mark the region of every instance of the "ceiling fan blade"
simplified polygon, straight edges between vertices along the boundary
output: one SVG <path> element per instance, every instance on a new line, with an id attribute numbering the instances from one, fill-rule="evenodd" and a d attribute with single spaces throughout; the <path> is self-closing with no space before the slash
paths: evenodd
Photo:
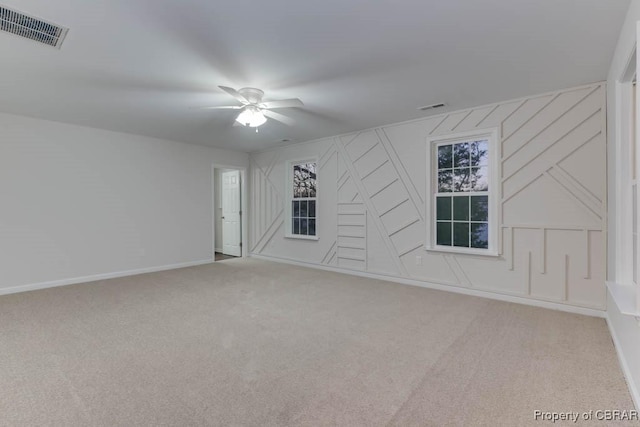
<path id="1" fill-rule="evenodd" d="M 244 106 L 208 106 L 206 107 L 199 107 L 198 109 L 210 110 L 211 109 L 231 109 L 235 110 L 244 108 Z"/>
<path id="2" fill-rule="evenodd" d="M 292 119 L 286 116 L 279 113 L 267 110 L 262 110 L 262 112 L 265 116 L 270 118 L 288 125 L 291 126 L 295 125 L 295 121 Z"/>
<path id="3" fill-rule="evenodd" d="M 303 102 L 297 98 L 292 99 L 283 100 L 275 101 L 270 101 L 260 104 L 261 108 L 273 109 L 278 108 L 285 108 L 300 107 L 304 106 Z"/>
<path id="4" fill-rule="evenodd" d="M 240 123 L 236 120 L 235 119 L 232 126 L 235 127 L 245 127 L 245 125 Z"/>
<path id="5" fill-rule="evenodd" d="M 229 87 L 223 86 L 217 86 L 221 89 L 230 95 L 243 104 L 246 105 L 250 103 L 246 98 L 237 91 L 234 89 Z"/>

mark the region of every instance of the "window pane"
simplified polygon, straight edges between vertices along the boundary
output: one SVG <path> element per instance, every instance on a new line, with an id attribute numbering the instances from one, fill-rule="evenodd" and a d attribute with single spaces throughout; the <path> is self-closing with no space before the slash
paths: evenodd
<path id="1" fill-rule="evenodd" d="M 479 136 L 454 143 L 448 143 L 436 146 L 437 164 L 437 192 L 435 200 L 435 243 L 440 246 L 452 246 L 462 248 L 489 249 L 489 191 L 493 190 L 489 181 L 490 173 L 490 138 Z"/>
<path id="2" fill-rule="evenodd" d="M 476 248 L 481 248 L 488 249 L 488 223 L 471 223 L 471 247 Z"/>
<path id="3" fill-rule="evenodd" d="M 438 169 L 451 169 L 453 166 L 453 157 L 452 152 L 453 150 L 452 145 L 444 145 L 438 147 Z"/>
<path id="4" fill-rule="evenodd" d="M 292 215 L 294 217 L 299 217 L 300 215 L 300 202 L 298 201 L 293 201 L 292 204 L 293 204 Z"/>
<path id="5" fill-rule="evenodd" d="M 472 196 L 471 199 L 471 221 L 488 221 L 488 196 Z"/>
<path id="6" fill-rule="evenodd" d="M 451 220 L 452 218 L 451 213 L 452 215 L 452 197 L 437 197 L 437 211 L 436 220 Z"/>
<path id="7" fill-rule="evenodd" d="M 471 176 L 471 183 L 472 191 L 489 191 L 488 167 L 481 167 L 479 168 L 471 168 L 472 171 Z"/>
<path id="8" fill-rule="evenodd" d="M 438 192 L 452 192 L 452 171 L 448 171 L 440 171 L 438 174 Z"/>
<path id="9" fill-rule="evenodd" d="M 453 223 L 453 231 L 454 238 L 453 245 L 459 247 L 469 247 L 469 223 Z"/>
<path id="10" fill-rule="evenodd" d="M 471 157 L 471 166 L 484 166 L 488 165 L 488 154 L 489 156 L 488 147 L 488 140 L 482 140 L 478 141 L 474 141 L 471 145 L 470 149 Z"/>
<path id="11" fill-rule="evenodd" d="M 470 178 L 471 170 L 470 168 L 466 168 L 462 169 L 454 169 L 454 192 L 467 192 L 471 190 Z"/>
<path id="12" fill-rule="evenodd" d="M 637 233 L 638 229 L 637 224 L 638 226 L 637 203 L 637 196 L 638 194 L 637 189 L 637 185 L 633 183 L 632 188 L 632 233 Z M 636 258 L 634 256 L 634 263 Z"/>
<path id="13" fill-rule="evenodd" d="M 453 219 L 459 221 L 469 221 L 469 197 L 454 197 L 453 204 Z"/>
<path id="14" fill-rule="evenodd" d="M 316 197 L 316 163 L 305 163 L 301 164 L 293 165 L 293 197 L 297 198 Z"/>
<path id="15" fill-rule="evenodd" d="M 308 196 L 306 197 L 315 198 L 317 194 L 316 189 L 316 181 L 317 180 L 313 179 L 308 190 Z M 315 177 L 315 174 L 314 175 Z"/>
<path id="16" fill-rule="evenodd" d="M 437 222 L 437 236 L 436 241 L 437 245 L 446 246 L 451 246 L 452 241 L 451 240 L 452 227 L 452 223 L 448 222 Z"/>
<path id="17" fill-rule="evenodd" d="M 307 217 L 307 211 L 308 213 L 307 206 L 307 201 L 301 201 L 300 204 L 300 214 L 299 216 L 303 218 Z"/>
<path id="18" fill-rule="evenodd" d="M 309 201 L 308 202 L 308 216 L 311 218 L 315 218 L 316 216 L 316 212 L 315 210 L 316 206 L 316 202 L 315 200 L 311 200 Z"/>
<path id="19" fill-rule="evenodd" d="M 306 219 L 300 219 L 300 235 L 307 235 L 308 233 L 308 220 Z"/>
<path id="20" fill-rule="evenodd" d="M 293 221 L 293 234 L 300 234 L 300 219 L 296 218 L 294 218 Z"/>
<path id="21" fill-rule="evenodd" d="M 454 145 L 454 168 L 462 167 L 466 167 L 470 166 L 470 156 L 469 143 L 465 142 L 463 143 L 459 143 Z"/>
<path id="22" fill-rule="evenodd" d="M 632 263 L 633 265 L 632 279 L 633 283 L 637 285 L 638 281 L 637 276 L 638 278 L 638 264 L 635 260 L 637 255 L 638 248 L 638 244 L 636 236 L 633 236 L 633 253 L 634 259 L 633 257 L 634 262 Z"/>
<path id="23" fill-rule="evenodd" d="M 293 197 L 296 198 L 306 197 L 306 188 L 304 184 L 304 179 L 302 165 L 293 165 Z"/>
<path id="24" fill-rule="evenodd" d="M 316 234 L 316 229 L 315 231 L 316 225 L 316 220 L 314 219 L 310 219 L 308 222 L 308 235 L 313 236 L 317 235 Z"/>
<path id="25" fill-rule="evenodd" d="M 633 283 L 638 284 L 638 263 L 636 262 L 638 253 L 637 237 L 638 229 L 638 220 L 637 203 L 638 193 L 637 188 L 637 184 L 633 184 L 632 187 L 632 237 L 633 243 L 632 254 L 633 266 L 632 279 Z"/>

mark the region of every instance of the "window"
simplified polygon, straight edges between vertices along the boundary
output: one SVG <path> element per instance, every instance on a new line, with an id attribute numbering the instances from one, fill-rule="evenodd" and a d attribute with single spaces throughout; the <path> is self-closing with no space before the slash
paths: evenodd
<path id="1" fill-rule="evenodd" d="M 630 123 L 629 146 L 631 167 L 631 181 L 632 205 L 631 209 L 632 213 L 632 281 L 637 287 L 638 283 L 638 262 L 639 258 L 638 249 L 638 196 L 637 173 L 637 162 L 636 119 L 637 113 L 636 109 L 637 105 L 636 79 L 635 76 L 631 86 L 631 104 L 630 108 L 631 112 L 629 119 Z"/>
<path id="2" fill-rule="evenodd" d="M 450 135 L 428 139 L 428 162 L 431 166 L 428 176 L 428 188 L 431 193 L 427 198 L 428 212 L 432 213 L 427 235 L 427 249 L 454 252 L 491 255 L 497 255 L 497 210 L 494 205 L 497 199 L 497 191 L 495 157 L 497 130 Z"/>
<path id="3" fill-rule="evenodd" d="M 315 161 L 289 162 L 289 178 L 288 183 L 290 195 L 288 219 L 290 218 L 287 237 L 297 238 L 316 239 L 317 227 L 316 211 L 317 203 L 317 164 Z"/>
<path id="4" fill-rule="evenodd" d="M 615 244 L 613 253 L 615 262 L 614 274 L 608 273 L 614 280 L 607 281 L 607 286 L 613 300 L 622 314 L 629 315 L 640 319 L 640 275 L 639 267 L 640 261 L 640 223 L 640 197 L 638 185 L 638 176 L 640 176 L 640 151 L 638 147 L 638 119 L 640 99 L 637 95 L 636 62 L 635 48 L 626 68 L 618 81 L 613 91 L 616 103 L 614 122 L 615 143 L 615 166 L 609 168 L 609 179 L 614 180 L 615 191 L 612 198 L 615 202 L 615 214 L 614 218 L 615 232 L 613 240 Z"/>

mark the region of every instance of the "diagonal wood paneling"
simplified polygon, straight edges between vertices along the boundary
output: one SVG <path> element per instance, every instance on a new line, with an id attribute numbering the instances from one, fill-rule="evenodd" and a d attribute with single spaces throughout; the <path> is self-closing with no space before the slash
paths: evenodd
<path id="1" fill-rule="evenodd" d="M 367 212 L 364 203 L 338 203 L 338 231 L 336 247 L 336 260 L 339 267 L 363 271 L 367 270 Z"/>
<path id="2" fill-rule="evenodd" d="M 357 139 L 359 135 L 356 138 L 350 139 L 348 145 L 336 137 L 336 144 L 344 163 L 344 165 L 353 179 L 354 185 L 357 187 L 358 193 L 364 197 L 364 203 L 368 212 L 372 212 L 372 217 L 373 221 L 381 235 L 384 243 L 400 273 L 406 276 L 406 269 L 397 255 L 393 241 L 389 238 L 388 233 L 384 232 L 384 227 L 379 216 L 373 213 L 377 211 L 373 201 L 370 197 L 365 197 L 363 193 L 367 192 L 361 179 L 357 179 L 358 173 L 355 164 L 350 161 L 349 155 L 347 150 L 352 146 Z M 358 153 L 362 154 L 367 149 L 361 149 L 362 145 L 352 148 L 352 153 Z M 377 140 L 369 145 L 377 145 Z"/>
<path id="3" fill-rule="evenodd" d="M 284 210 L 283 199 L 278 190 L 265 173 L 252 158 L 251 183 L 251 214 L 251 251 L 258 252 L 268 243 L 284 220 L 283 212 Z M 260 215 L 255 215 L 254 212 L 260 212 Z"/>
<path id="4" fill-rule="evenodd" d="M 401 257 L 422 244 L 421 228 L 422 216 L 413 201 L 412 195 L 402 176 L 385 147 L 383 140 L 376 131 L 361 133 L 345 147 L 345 151 L 355 170 L 354 178 L 360 181 L 365 191 L 365 195 L 371 202 L 375 213 L 378 217 L 387 236 L 391 242 L 396 256 Z M 396 221 L 400 217 L 403 221 Z"/>
<path id="5" fill-rule="evenodd" d="M 333 187 L 337 193 L 333 213 L 337 222 L 336 230 L 321 236 L 316 259 L 322 264 L 373 272 L 593 308 L 604 308 L 604 279 L 605 157 L 605 85 L 598 83 L 387 126 L 332 138 L 332 152 L 326 150 L 326 142 L 305 144 L 304 148 L 284 147 L 262 157 L 253 182 L 252 197 L 259 211 L 253 215 L 260 250 L 269 239 L 278 239 L 279 216 L 273 204 L 281 203 L 270 184 L 269 175 L 282 172 L 284 162 L 300 156 L 299 152 L 314 153 L 322 163 L 336 162 L 335 176 L 323 176 L 319 185 Z M 432 213 L 424 211 L 424 199 L 430 195 L 424 185 L 428 166 L 425 162 L 427 136 L 497 127 L 500 131 L 500 185 L 501 209 L 500 258 L 434 254 L 423 250 L 425 229 Z M 296 258 L 300 249 L 313 250 L 317 246 L 283 241 L 278 247 L 289 257 Z"/>

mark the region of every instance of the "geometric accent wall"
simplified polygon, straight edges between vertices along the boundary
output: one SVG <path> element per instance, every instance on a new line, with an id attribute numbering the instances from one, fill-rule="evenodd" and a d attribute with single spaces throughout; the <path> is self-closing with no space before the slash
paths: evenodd
<path id="1" fill-rule="evenodd" d="M 251 154 L 251 251 L 261 255 L 452 286 L 469 288 L 597 309 L 604 309 L 606 171 L 605 84 L 599 83 L 386 126 L 331 138 Z M 426 141 L 429 136 L 497 127 L 500 135 L 500 215 L 499 257 L 425 252 L 425 228 L 431 214 L 425 211 L 426 185 Z M 284 238 L 285 168 L 287 160 L 318 157 L 318 241 L 301 241 Z"/>
<path id="2" fill-rule="evenodd" d="M 284 208 L 283 189 L 269 178 L 271 172 L 276 163 L 273 161 L 266 165 L 262 165 L 254 159 L 250 159 L 251 175 L 251 211 L 257 213 L 250 216 L 250 247 L 252 252 L 259 252 L 275 234 L 284 221 Z"/>

